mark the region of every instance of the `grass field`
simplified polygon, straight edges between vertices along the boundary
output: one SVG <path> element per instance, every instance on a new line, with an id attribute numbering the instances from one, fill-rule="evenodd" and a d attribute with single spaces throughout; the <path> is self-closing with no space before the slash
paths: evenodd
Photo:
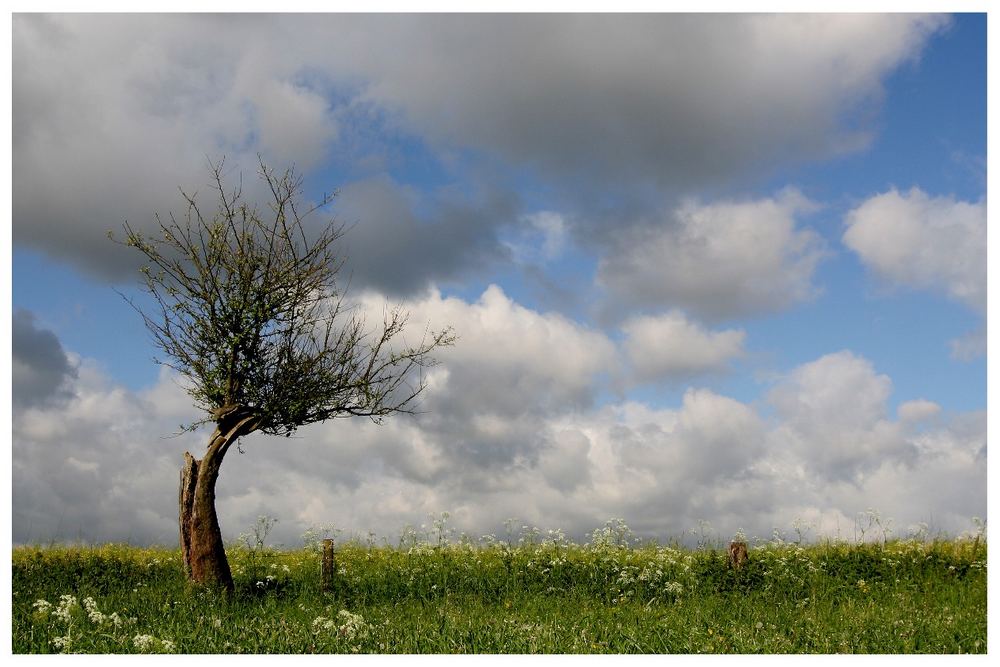
<path id="1" fill-rule="evenodd" d="M 779 541 L 750 545 L 750 560 L 740 572 L 729 569 L 722 545 L 704 545 L 696 549 L 635 543 L 622 524 L 610 523 L 585 544 L 572 544 L 557 533 L 543 536 L 532 530 L 506 540 L 455 541 L 411 534 L 392 547 L 352 541 L 338 546 L 335 591 L 321 592 L 317 535 L 308 536 L 306 547 L 292 551 L 264 547 L 260 534 L 228 549 L 237 591 L 228 597 L 186 586 L 178 550 L 109 545 L 97 547 L 16 547 L 13 552 L 13 651 L 19 653 L 683 653 L 985 653 L 987 630 L 986 543 L 979 539 L 797 544 Z"/>

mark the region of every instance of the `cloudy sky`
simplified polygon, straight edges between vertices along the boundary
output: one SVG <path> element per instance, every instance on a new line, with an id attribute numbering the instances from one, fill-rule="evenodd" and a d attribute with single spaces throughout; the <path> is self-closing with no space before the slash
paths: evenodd
<path id="1" fill-rule="evenodd" d="M 387 15 L 15 15 L 13 20 L 12 529 L 14 542 L 69 540 L 175 543 L 177 480 L 184 450 L 204 451 L 206 431 L 173 438 L 178 426 L 199 417 L 175 376 L 151 360 L 156 353 L 138 317 L 116 291 L 136 295 L 136 259 L 106 237 L 125 222 L 150 230 L 154 214 L 180 210 L 179 190 L 207 192 L 207 161 L 225 158 L 226 172 L 254 193 L 256 158 L 304 173 L 308 197 L 340 192 L 325 214 L 352 227 L 344 242 L 352 299 L 375 312 L 400 302 L 418 325 L 453 326 L 460 341 L 440 354 L 417 417 L 397 417 L 381 425 L 345 420 L 303 428 L 290 440 L 253 436 L 227 458 L 217 490 L 223 533 L 233 539 L 263 513 L 279 519 L 273 537 L 291 547 L 308 526 L 333 524 L 350 534 L 387 536 L 448 510 L 455 529 L 477 536 L 501 530 L 507 519 L 580 537 L 618 516 L 644 537 L 678 538 L 707 520 L 717 535 L 769 536 L 800 521 L 819 534 L 854 538 L 859 514 L 874 508 L 903 536 L 923 522 L 933 531 L 962 532 L 986 514 L 986 26 L 985 15 Z"/>

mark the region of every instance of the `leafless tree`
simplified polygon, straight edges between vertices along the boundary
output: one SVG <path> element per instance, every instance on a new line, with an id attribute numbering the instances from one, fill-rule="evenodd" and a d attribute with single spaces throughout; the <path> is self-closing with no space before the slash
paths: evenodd
<path id="1" fill-rule="evenodd" d="M 343 417 L 366 417 L 377 423 L 392 413 L 413 413 L 416 399 L 425 387 L 422 370 L 435 362 L 431 351 L 455 342 L 450 327 L 438 332 L 425 331 L 415 346 L 405 342 L 407 314 L 398 307 L 385 309 L 381 326 L 369 328 L 362 314 L 349 305 L 337 277 L 344 261 L 336 252 L 345 227 L 330 220 L 313 233 L 303 221 L 333 200 L 330 194 L 312 206 L 304 203 L 301 177 L 290 169 L 278 174 L 261 161 L 259 175 L 269 192 L 265 208 L 246 202 L 241 183 L 227 190 L 221 163 L 210 165 L 218 206 L 210 216 L 203 213 L 195 195 L 182 194 L 186 207 L 183 217 L 156 218 L 159 230 L 145 235 L 125 222 L 123 243 L 143 255 L 142 283 L 155 305 L 137 308 L 165 359 L 157 361 L 179 372 L 203 417 L 186 428 L 214 422 L 215 428 L 200 460 L 185 452 L 179 495 L 180 540 L 186 572 L 191 581 L 232 590 L 233 580 L 223 545 L 215 504 L 215 488 L 223 458 L 235 442 L 252 432 L 287 436 L 303 425 Z"/>

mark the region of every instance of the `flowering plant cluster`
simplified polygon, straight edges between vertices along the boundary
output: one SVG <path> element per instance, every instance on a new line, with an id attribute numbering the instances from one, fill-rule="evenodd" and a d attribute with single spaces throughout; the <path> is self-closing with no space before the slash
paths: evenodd
<path id="1" fill-rule="evenodd" d="M 54 649 L 62 653 L 71 653 L 92 634 L 99 634 L 105 637 L 110 637 L 125 650 L 131 649 L 143 653 L 172 653 L 176 651 L 176 644 L 170 639 L 160 639 L 148 634 L 136 634 L 130 638 L 125 626 L 134 626 L 138 620 L 133 617 L 124 617 L 115 612 L 108 614 L 102 612 L 93 597 L 85 597 L 82 601 L 82 605 L 75 595 L 63 594 L 56 605 L 45 599 L 38 599 L 33 604 L 33 621 L 56 629 L 58 634 L 49 641 Z"/>

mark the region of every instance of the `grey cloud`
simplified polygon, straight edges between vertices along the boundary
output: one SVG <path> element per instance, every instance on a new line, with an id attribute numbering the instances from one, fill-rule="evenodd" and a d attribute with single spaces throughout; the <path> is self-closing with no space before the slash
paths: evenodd
<path id="1" fill-rule="evenodd" d="M 154 213 L 177 208 L 176 186 L 194 190 L 203 180 L 205 157 L 227 156 L 249 171 L 259 150 L 271 164 L 293 161 L 305 171 L 342 152 L 347 162 L 378 161 L 385 148 L 365 127 L 368 107 L 389 134 L 397 132 L 432 146 L 463 188 L 471 162 L 560 189 L 581 209 L 594 191 L 615 202 L 623 191 L 652 189 L 657 195 L 722 183 L 746 172 L 857 149 L 871 136 L 870 123 L 859 119 L 880 96 L 882 78 L 918 55 L 926 41 L 949 20 L 917 15 L 657 15 L 275 15 L 18 15 L 13 26 L 13 236 L 16 243 L 34 246 L 102 277 L 118 280 L 134 277 L 134 263 L 104 238 L 124 220 L 148 228 Z M 452 278 L 484 258 L 499 258 L 491 230 L 509 206 L 486 195 L 480 203 L 438 209 L 435 220 L 401 209 L 398 200 L 382 205 L 394 217 L 370 223 L 369 230 L 393 235 L 355 239 L 356 275 L 400 295 L 431 279 Z M 400 250 L 405 240 L 434 259 L 422 264 Z M 424 241 L 429 226 L 440 245 Z M 453 254 L 440 246 L 455 243 Z"/>
<path id="2" fill-rule="evenodd" d="M 542 473 L 553 488 L 565 493 L 571 492 L 582 485 L 586 486 L 592 484 L 591 465 L 588 455 L 592 444 L 585 434 L 578 430 L 566 429 L 554 434 L 554 444 L 542 453 L 540 465 Z"/>
<path id="3" fill-rule="evenodd" d="M 378 289 L 390 297 L 403 297 L 421 293 L 431 284 L 453 282 L 473 271 L 508 258 L 508 250 L 498 242 L 497 228 L 516 223 L 517 201 L 513 196 L 500 193 L 485 196 L 481 202 L 456 201 L 445 194 L 435 197 L 427 196 L 382 177 L 346 185 L 335 202 L 336 216 L 350 228 L 343 239 L 347 260 L 345 271 L 357 285 Z M 426 218 L 420 217 L 414 211 L 431 208 Z"/>
<path id="4" fill-rule="evenodd" d="M 246 44 L 266 44 L 270 39 L 288 43 L 284 25 L 251 18 L 171 15 L 20 15 L 13 21 L 13 241 L 37 247 L 94 275 L 113 280 L 134 279 L 135 260 L 106 240 L 107 230 L 119 230 L 125 219 L 139 229 L 151 229 L 154 214 L 179 210 L 178 186 L 189 192 L 206 191 L 206 160 L 229 156 L 229 164 L 253 173 L 258 151 L 271 163 L 296 162 L 302 169 L 314 165 L 337 134 L 324 94 L 297 80 L 299 51 L 247 49 Z"/>
<path id="5" fill-rule="evenodd" d="M 32 313 L 23 309 L 16 309 L 12 318 L 12 398 L 15 406 L 21 408 L 41 404 L 64 395 L 65 383 L 76 376 L 76 368 L 70 361 L 56 335 L 51 331 L 39 328 Z"/>
<path id="6" fill-rule="evenodd" d="M 370 78 L 365 97 L 399 109 L 403 122 L 415 132 L 451 146 L 473 146 L 568 177 L 615 185 L 637 181 L 667 188 L 688 187 L 731 177 L 752 165 L 770 165 L 850 151 L 864 145 L 871 134 L 857 111 L 881 94 L 880 78 L 919 52 L 926 39 L 948 22 L 946 18 L 909 15 L 655 15 L 555 15 L 358 17 L 352 38 L 360 44 L 374 33 L 394 46 L 373 51 L 353 65 Z"/>

